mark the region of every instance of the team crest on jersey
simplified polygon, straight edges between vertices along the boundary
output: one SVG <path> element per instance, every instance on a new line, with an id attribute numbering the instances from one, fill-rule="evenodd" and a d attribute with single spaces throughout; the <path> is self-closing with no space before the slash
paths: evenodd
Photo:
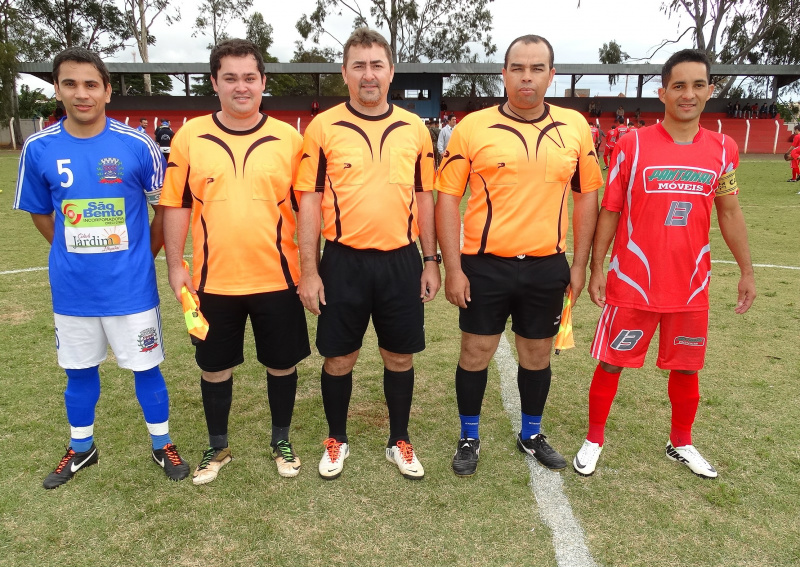
<path id="1" fill-rule="evenodd" d="M 715 172 L 701 168 L 670 166 L 663 166 L 659 167 L 648 167 L 643 171 L 645 192 L 650 193 L 675 193 L 709 195 L 713 192 L 717 177 Z"/>
<path id="2" fill-rule="evenodd" d="M 110 157 L 108 158 L 104 158 L 98 163 L 97 171 L 100 183 L 107 184 L 121 183 L 123 174 L 123 166 L 121 161 L 117 158 Z"/>
<path id="3" fill-rule="evenodd" d="M 158 335 L 156 329 L 151 327 L 140 332 L 138 336 L 138 344 L 140 348 L 140 352 L 149 352 L 159 346 L 158 342 Z"/>

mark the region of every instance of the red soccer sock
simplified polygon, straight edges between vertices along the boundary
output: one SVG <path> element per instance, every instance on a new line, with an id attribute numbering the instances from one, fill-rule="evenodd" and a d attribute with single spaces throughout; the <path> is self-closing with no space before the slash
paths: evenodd
<path id="1" fill-rule="evenodd" d="M 586 437 L 588 441 L 604 445 L 604 432 L 609 413 L 618 388 L 620 373 L 613 374 L 605 371 L 598 363 L 593 377 L 589 392 L 589 429 Z"/>
<path id="2" fill-rule="evenodd" d="M 674 447 L 692 445 L 692 428 L 698 408 L 700 396 L 699 391 L 699 378 L 698 373 L 690 374 L 683 374 L 673 370 L 669 373 L 668 386 L 668 393 L 672 408 L 670 440 Z"/>

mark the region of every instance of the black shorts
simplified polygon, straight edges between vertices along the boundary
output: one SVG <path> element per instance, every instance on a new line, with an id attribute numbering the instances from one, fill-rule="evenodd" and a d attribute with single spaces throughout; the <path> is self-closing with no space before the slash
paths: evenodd
<path id="1" fill-rule="evenodd" d="M 360 349 L 371 316 L 380 347 L 392 353 L 411 354 L 424 350 L 424 311 L 420 296 L 420 281 L 422 270 L 422 263 L 417 246 L 412 244 L 393 251 L 359 250 L 327 241 L 318 269 L 324 286 L 326 305 L 320 305 L 321 312 L 318 322 L 316 344 L 321 355 L 327 358 L 347 355 Z"/>
<path id="2" fill-rule="evenodd" d="M 556 336 L 563 306 L 564 293 L 570 281 L 570 269 L 564 253 L 543 257 L 505 258 L 487 254 L 461 256 L 462 271 L 469 278 L 471 301 L 466 309 L 460 309 L 460 329 L 464 332 L 479 335 L 494 335 L 503 333 L 509 314 L 512 318 L 512 331 L 525 339 L 542 339 Z"/>
<path id="3" fill-rule="evenodd" d="M 198 291 L 201 311 L 209 323 L 209 329 L 206 340 L 196 342 L 196 362 L 203 371 L 216 372 L 232 368 L 244 362 L 244 338 L 246 322 L 249 315 L 253 327 L 258 361 L 265 366 L 278 370 L 289 369 L 311 354 L 304 309 L 294 286 L 286 290 L 240 296 L 211 294 Z"/>

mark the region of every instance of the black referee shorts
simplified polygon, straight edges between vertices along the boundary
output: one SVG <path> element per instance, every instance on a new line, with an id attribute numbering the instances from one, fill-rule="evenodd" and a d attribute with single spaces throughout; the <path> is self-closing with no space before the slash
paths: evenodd
<path id="1" fill-rule="evenodd" d="M 318 319 L 316 345 L 321 355 L 327 358 L 347 355 L 361 348 L 371 315 L 380 348 L 398 354 L 412 354 L 424 350 L 424 311 L 420 296 L 420 283 L 422 263 L 417 246 L 413 244 L 392 251 L 358 250 L 327 240 L 318 270 L 324 286 L 326 305 L 320 305 L 321 314 Z"/>
<path id="2" fill-rule="evenodd" d="M 258 361 L 266 367 L 282 370 L 290 368 L 311 354 L 304 309 L 294 286 L 286 290 L 247 295 L 218 295 L 198 291 L 201 311 L 209 323 L 209 329 L 206 339 L 196 343 L 196 360 L 199 367 L 206 372 L 218 372 L 244 363 L 244 339 L 246 322 L 249 315 L 252 324 Z"/>
<path id="3" fill-rule="evenodd" d="M 512 318 L 512 331 L 525 339 L 543 339 L 557 335 L 563 305 L 564 293 L 570 281 L 570 269 L 564 253 L 543 257 L 505 258 L 488 254 L 461 255 L 462 270 L 470 282 L 471 301 L 465 309 L 460 309 L 459 325 L 463 332 L 480 335 L 494 335 L 503 333 L 509 314 Z"/>

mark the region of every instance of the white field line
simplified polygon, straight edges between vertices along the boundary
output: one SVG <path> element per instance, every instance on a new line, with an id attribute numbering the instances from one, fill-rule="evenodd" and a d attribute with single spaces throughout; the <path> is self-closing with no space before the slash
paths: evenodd
<path id="1" fill-rule="evenodd" d="M 33 267 L 35 268 L 30 268 L 15 270 L 1 271 L 0 275 L 8 275 L 29 272 L 44 271 L 48 270 L 48 267 Z M 800 270 L 800 266 L 791 266 L 768 264 L 753 264 L 754 267 L 763 268 L 770 268 L 794 270 Z M 716 260 L 712 260 L 712 264 L 731 264 L 735 265 L 736 261 Z M 165 260 L 163 255 L 156 258 L 159 260 Z M 185 255 L 184 258 L 189 258 L 191 255 Z"/>
<path id="2" fill-rule="evenodd" d="M 531 488 L 536 499 L 542 521 L 551 529 L 557 564 L 560 567 L 596 567 L 585 540 L 584 531 L 574 516 L 569 502 L 564 492 L 561 474 L 547 469 L 537 463 L 533 457 L 526 457 L 531 477 Z M 504 407 L 511 420 L 514 434 L 518 432 L 521 424 L 520 405 L 517 382 L 517 363 L 512 354 L 508 340 L 503 333 L 494 358 L 501 376 L 501 393 Z"/>

